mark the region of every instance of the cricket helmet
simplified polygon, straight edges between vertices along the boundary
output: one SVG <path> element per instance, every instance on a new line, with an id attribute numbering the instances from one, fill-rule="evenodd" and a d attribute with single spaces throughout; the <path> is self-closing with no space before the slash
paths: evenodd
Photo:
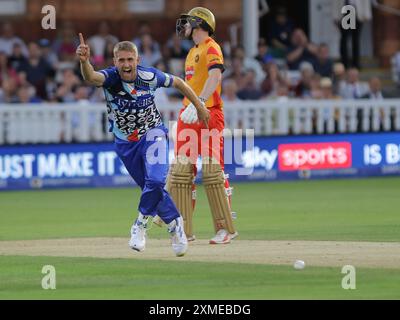
<path id="1" fill-rule="evenodd" d="M 185 14 L 181 14 L 181 16 L 177 19 L 176 26 L 176 31 L 178 35 L 182 38 L 184 38 L 185 30 L 185 26 L 188 22 L 192 28 L 192 30 L 196 28 L 201 28 L 209 33 L 210 36 L 215 33 L 216 23 L 214 15 L 209 9 L 202 7 L 195 7 Z"/>

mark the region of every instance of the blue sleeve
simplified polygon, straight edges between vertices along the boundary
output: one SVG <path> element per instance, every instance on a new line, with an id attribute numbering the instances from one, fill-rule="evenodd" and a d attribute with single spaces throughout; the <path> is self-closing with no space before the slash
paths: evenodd
<path id="1" fill-rule="evenodd" d="M 163 87 L 168 88 L 172 86 L 173 82 L 173 76 L 167 73 L 165 73 L 157 69 L 153 68 L 152 72 L 153 71 L 154 72 L 157 79 L 157 88 L 161 88 Z"/>
<path id="2" fill-rule="evenodd" d="M 116 67 L 112 67 L 98 71 L 101 73 L 105 76 L 105 82 L 103 83 L 103 87 L 108 87 L 110 86 L 118 80 L 119 78 L 118 72 Z"/>

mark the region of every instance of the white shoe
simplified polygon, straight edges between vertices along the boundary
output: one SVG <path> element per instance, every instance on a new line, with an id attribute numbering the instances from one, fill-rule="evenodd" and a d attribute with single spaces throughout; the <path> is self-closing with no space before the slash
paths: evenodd
<path id="1" fill-rule="evenodd" d="M 236 232 L 233 234 L 228 233 L 228 231 L 224 229 L 220 229 L 212 239 L 210 239 L 209 243 L 212 244 L 229 244 L 231 241 L 232 240 L 238 236 L 238 233 Z"/>
<path id="2" fill-rule="evenodd" d="M 188 246 L 188 241 L 185 234 L 183 225 L 183 221 L 182 217 L 179 217 L 174 220 L 169 224 L 168 225 L 168 231 L 171 235 L 171 240 L 172 248 L 176 256 L 180 257 L 184 256 L 187 250 Z"/>
<path id="3" fill-rule="evenodd" d="M 145 217 L 140 212 L 139 215 L 134 224 L 132 225 L 131 230 L 131 238 L 129 242 L 129 246 L 134 250 L 141 252 L 144 251 L 145 247 L 146 239 L 146 233 L 147 225 L 149 217 Z"/>
<path id="4" fill-rule="evenodd" d="M 159 227 L 163 227 L 165 223 L 164 222 L 157 214 L 154 218 L 153 216 L 153 223 Z M 194 235 L 190 235 L 192 236 L 187 236 L 187 240 L 188 242 L 192 242 L 196 240 L 196 236 Z"/>

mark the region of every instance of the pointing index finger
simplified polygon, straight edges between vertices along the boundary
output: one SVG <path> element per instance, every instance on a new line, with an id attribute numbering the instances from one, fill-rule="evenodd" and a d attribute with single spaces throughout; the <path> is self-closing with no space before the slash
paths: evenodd
<path id="1" fill-rule="evenodd" d="M 84 39 L 82 33 L 79 33 L 80 44 L 83 45 L 85 45 Z"/>

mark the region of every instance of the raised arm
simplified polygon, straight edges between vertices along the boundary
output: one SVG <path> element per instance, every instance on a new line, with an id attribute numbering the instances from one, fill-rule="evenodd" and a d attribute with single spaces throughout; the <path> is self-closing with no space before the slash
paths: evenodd
<path id="1" fill-rule="evenodd" d="M 298 47 L 298 48 L 294 50 L 288 54 L 287 54 L 286 58 L 289 63 L 293 63 L 294 62 L 301 57 L 304 51 L 304 47 Z"/>
<path id="2" fill-rule="evenodd" d="M 93 85 L 98 86 L 102 86 L 105 81 L 105 76 L 101 73 L 95 71 L 93 67 L 90 63 L 90 48 L 86 43 L 85 45 L 84 39 L 82 33 L 79 33 L 80 43 L 76 51 L 80 61 L 80 66 L 82 75 L 85 81 L 86 81 Z"/>

